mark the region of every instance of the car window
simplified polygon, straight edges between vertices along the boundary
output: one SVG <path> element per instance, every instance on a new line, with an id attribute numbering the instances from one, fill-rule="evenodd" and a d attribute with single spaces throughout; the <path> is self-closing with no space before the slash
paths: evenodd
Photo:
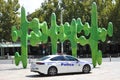
<path id="1" fill-rule="evenodd" d="M 47 56 L 44 56 L 46 57 L 43 57 L 37 60 L 39 61 L 43 61 L 51 57 Z"/>
<path id="2" fill-rule="evenodd" d="M 65 61 L 65 60 L 64 56 L 58 56 L 53 58 L 52 58 L 49 60 L 56 61 Z"/>
<path id="3" fill-rule="evenodd" d="M 71 56 L 64 56 L 66 57 L 66 61 L 77 61 L 79 60 Z"/>

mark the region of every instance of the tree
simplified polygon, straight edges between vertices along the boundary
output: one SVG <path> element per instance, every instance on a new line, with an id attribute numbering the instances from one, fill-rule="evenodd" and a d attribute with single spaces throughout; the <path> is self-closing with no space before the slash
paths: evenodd
<path id="1" fill-rule="evenodd" d="M 114 27 L 114 31 L 113 40 L 116 42 L 120 42 L 120 5 L 119 7 L 120 3 L 120 0 L 114 0 L 117 1 L 113 4 L 114 6 L 114 8 L 109 15 L 109 19 L 108 20 L 112 22 L 113 22 Z"/>
<path id="2" fill-rule="evenodd" d="M 119 30 L 120 30 L 118 26 L 119 26 L 120 20 L 120 1 L 118 0 L 44 0 L 46 1 L 42 3 L 42 5 L 37 11 L 30 15 L 33 19 L 35 17 L 39 18 L 40 22 L 47 21 L 49 27 L 50 23 L 50 16 L 52 12 L 56 12 L 55 13 L 57 17 L 57 23 L 60 24 L 61 22 L 60 18 L 61 12 L 62 9 L 63 11 L 63 23 L 68 22 L 70 23 L 74 17 L 75 19 L 80 18 L 83 23 L 84 24 L 85 22 L 89 22 L 91 25 L 91 4 L 94 2 L 96 2 L 98 10 L 98 26 L 107 28 L 108 22 L 113 22 L 114 30 L 114 36 L 111 38 L 109 39 L 116 41 L 116 40 L 120 40 L 120 36 L 119 38 L 120 33 Z"/>
<path id="3" fill-rule="evenodd" d="M 10 36 L 11 32 L 11 27 L 14 25 L 19 26 L 20 20 L 18 16 L 19 13 L 18 10 L 20 7 L 20 3 L 19 5 L 18 0 L 6 0 L 8 1 L 4 0 L 0 0 L 0 7 L 1 5 L 0 10 L 0 15 L 1 13 L 0 18 L 0 39 L 3 39 L 7 41 L 11 41 L 11 34 Z"/>
<path id="4" fill-rule="evenodd" d="M 45 2 L 41 4 L 41 5 L 40 9 L 39 9 L 30 15 L 27 16 L 32 18 L 36 17 L 39 18 L 40 22 L 46 21 L 48 24 L 49 25 L 50 25 L 51 17 L 50 17 L 53 12 L 56 14 L 57 18 L 58 25 L 60 22 L 60 9 L 58 4 L 58 0 L 45 0 Z"/>

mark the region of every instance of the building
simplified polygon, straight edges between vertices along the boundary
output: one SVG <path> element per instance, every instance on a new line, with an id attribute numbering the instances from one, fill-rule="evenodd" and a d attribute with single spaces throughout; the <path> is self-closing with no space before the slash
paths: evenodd
<path id="1" fill-rule="evenodd" d="M 49 42 L 45 44 L 39 44 L 35 46 L 30 46 L 32 45 L 28 44 L 28 55 L 36 56 L 47 55 L 52 54 L 52 47 L 50 42 Z M 115 57 L 119 57 L 120 55 L 120 45 L 119 43 L 115 43 L 111 42 L 109 43 L 100 43 L 99 45 L 99 49 L 102 50 L 103 54 L 103 57 L 108 57 L 110 56 Z M 21 44 L 19 43 L 6 42 L 2 42 L 1 44 L 0 42 L 0 56 L 4 56 L 8 55 L 10 56 L 14 56 L 15 52 L 17 52 L 21 53 Z M 79 43 L 77 46 L 78 47 L 77 49 L 77 53 L 78 57 L 91 57 L 91 53 L 89 45 L 83 46 L 82 47 Z M 71 50 L 71 45 L 69 41 L 65 41 L 63 44 L 63 51 L 66 55 L 67 54 L 71 55 L 72 51 Z M 57 44 L 58 46 L 57 52 L 60 53 L 61 53 L 61 43 L 58 42 Z"/>

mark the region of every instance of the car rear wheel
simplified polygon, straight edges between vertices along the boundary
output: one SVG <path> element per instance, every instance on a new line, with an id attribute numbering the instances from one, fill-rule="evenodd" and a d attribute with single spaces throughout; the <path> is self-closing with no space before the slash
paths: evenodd
<path id="1" fill-rule="evenodd" d="M 53 76 L 57 74 L 57 68 L 55 67 L 50 67 L 48 70 L 48 75 Z"/>
<path id="2" fill-rule="evenodd" d="M 82 69 L 83 73 L 89 73 L 91 69 L 89 65 L 84 65 L 83 70 Z"/>

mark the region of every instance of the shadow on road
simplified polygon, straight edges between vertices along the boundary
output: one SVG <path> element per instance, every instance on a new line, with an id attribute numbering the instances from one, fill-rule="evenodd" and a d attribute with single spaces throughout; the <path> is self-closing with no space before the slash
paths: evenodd
<path id="1" fill-rule="evenodd" d="M 80 75 L 84 75 L 91 74 L 91 72 L 86 74 L 85 74 L 81 72 L 77 73 L 71 73 L 59 74 L 55 75 L 55 76 L 43 75 L 35 74 L 37 75 L 28 75 L 25 77 L 34 78 L 47 77 L 52 77 L 63 76 L 67 76 Z"/>

